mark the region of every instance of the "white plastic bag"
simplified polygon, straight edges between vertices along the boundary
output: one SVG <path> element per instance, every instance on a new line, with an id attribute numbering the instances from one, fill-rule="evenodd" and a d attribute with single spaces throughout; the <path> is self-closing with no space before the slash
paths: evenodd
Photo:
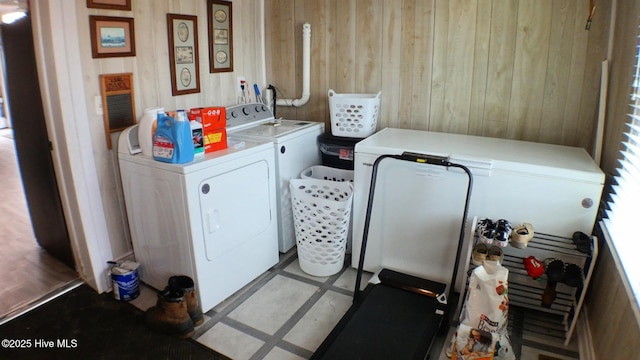
<path id="1" fill-rule="evenodd" d="M 452 359 L 489 359 L 516 360 L 507 333 L 509 299 L 507 295 L 508 289 L 508 270 L 497 262 L 485 261 L 483 265 L 474 269 L 469 279 L 469 286 L 460 319 L 460 323 L 447 352 Z M 493 334 L 494 354 L 490 357 L 482 355 L 475 355 L 465 354 L 463 345 L 473 334 L 469 333 L 473 328 Z"/>

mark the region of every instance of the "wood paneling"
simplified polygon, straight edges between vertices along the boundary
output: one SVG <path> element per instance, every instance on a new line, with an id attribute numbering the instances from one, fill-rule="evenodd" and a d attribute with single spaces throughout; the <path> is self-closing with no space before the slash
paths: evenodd
<path id="1" fill-rule="evenodd" d="M 388 126 L 517 139 L 580 146 L 590 149 L 597 110 L 600 78 L 599 65 L 606 55 L 606 43 L 609 27 L 609 2 L 597 1 L 598 12 L 589 31 L 584 30 L 588 14 L 588 1 L 562 0 L 382 0 L 265 0 L 267 39 L 267 82 L 275 85 L 287 99 L 298 97 L 301 79 L 301 26 L 305 21 L 312 25 L 311 101 L 299 108 L 278 107 L 279 114 L 286 117 L 330 122 L 327 95 L 329 87 L 340 93 L 373 93 L 382 90 L 380 128 Z"/>

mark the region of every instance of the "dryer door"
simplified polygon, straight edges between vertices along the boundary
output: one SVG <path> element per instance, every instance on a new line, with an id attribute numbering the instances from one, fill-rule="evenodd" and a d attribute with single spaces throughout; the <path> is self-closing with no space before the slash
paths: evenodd
<path id="1" fill-rule="evenodd" d="M 271 213 L 268 163 L 264 161 L 258 161 L 237 169 L 208 178 L 200 183 L 200 200 L 206 256 L 208 261 L 213 261 L 223 255 L 232 251 L 269 230 L 272 215 Z"/>

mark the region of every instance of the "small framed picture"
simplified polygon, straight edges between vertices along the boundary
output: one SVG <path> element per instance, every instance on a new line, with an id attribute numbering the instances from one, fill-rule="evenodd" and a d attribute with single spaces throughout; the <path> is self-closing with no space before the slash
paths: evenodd
<path id="1" fill-rule="evenodd" d="M 135 45 L 134 22 L 134 18 L 98 16 L 90 16 L 90 30 L 92 54 L 92 58 L 122 57 L 131 56 L 135 56 Z"/>
<path id="2" fill-rule="evenodd" d="M 197 22 L 197 16 L 173 14 L 167 14 L 170 67 L 171 72 L 172 92 L 173 96 L 200 92 Z"/>
<path id="3" fill-rule="evenodd" d="M 233 71 L 233 48 L 232 25 L 232 3 L 228 1 L 216 0 L 208 0 L 207 4 L 208 10 L 209 57 L 210 73 L 225 72 L 229 72 Z"/>
<path id="4" fill-rule="evenodd" d="M 120 10 L 131 11 L 131 0 L 87 0 L 87 7 L 90 8 L 103 9 Z"/>

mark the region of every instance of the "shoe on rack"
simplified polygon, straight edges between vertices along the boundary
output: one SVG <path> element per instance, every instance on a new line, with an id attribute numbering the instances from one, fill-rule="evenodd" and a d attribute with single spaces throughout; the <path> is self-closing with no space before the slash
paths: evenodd
<path id="1" fill-rule="evenodd" d="M 513 229 L 512 225 L 506 219 L 501 219 L 496 222 L 495 229 L 494 239 L 493 243 L 499 246 L 504 247 L 508 246 L 509 242 Z"/>
<path id="2" fill-rule="evenodd" d="M 472 263 L 477 266 L 483 265 L 482 264 L 485 259 L 486 260 L 488 253 L 488 247 L 485 243 L 479 242 L 475 245 L 475 246 L 472 253 Z"/>
<path id="3" fill-rule="evenodd" d="M 542 295 L 542 298 L 541 305 L 546 308 L 550 308 L 552 304 L 555 300 L 557 295 L 556 292 L 556 287 L 557 283 L 552 281 L 549 281 Z"/>
<path id="4" fill-rule="evenodd" d="M 168 285 L 182 289 L 184 291 L 184 295 L 187 306 L 187 311 L 195 326 L 198 326 L 202 324 L 204 320 L 203 313 L 201 307 L 198 302 L 194 281 L 190 277 L 182 275 L 177 275 L 169 277 Z"/>
<path id="5" fill-rule="evenodd" d="M 528 243 L 533 237 L 534 233 L 532 225 L 528 223 L 524 223 L 514 228 L 511 234 L 511 245 L 516 248 L 521 249 L 526 248 Z"/>
<path id="6" fill-rule="evenodd" d="M 187 305 L 184 296 L 184 291 L 176 287 L 167 286 L 164 290 L 158 292 L 158 297 L 156 305 L 148 309 L 145 313 L 145 321 L 149 327 L 156 331 L 169 334 L 181 338 L 190 338 L 195 332 L 194 324 L 187 311 Z"/>
<path id="7" fill-rule="evenodd" d="M 578 265 L 571 263 L 566 263 L 564 270 L 564 277 L 563 282 L 567 285 L 573 287 L 582 287 L 583 283 L 583 271 Z"/>
<path id="8" fill-rule="evenodd" d="M 523 263 L 528 275 L 532 277 L 532 278 L 536 280 L 540 278 L 545 272 L 544 266 L 543 266 L 542 262 L 533 256 L 530 256 L 524 259 L 523 258 Z"/>
<path id="9" fill-rule="evenodd" d="M 579 251 L 586 254 L 590 254 L 591 252 L 591 241 L 590 237 L 586 234 L 580 231 L 575 231 L 572 237 L 572 240 L 576 247 L 578 251 Z"/>
<path id="10" fill-rule="evenodd" d="M 504 257 L 504 253 L 501 247 L 500 247 L 493 245 L 489 247 L 487 259 L 492 261 L 496 261 L 501 265 L 502 265 Z"/>
<path id="11" fill-rule="evenodd" d="M 495 236 L 496 226 L 493 220 L 485 218 L 479 221 L 476 227 L 476 232 L 481 241 L 488 245 L 492 244 Z"/>
<path id="12" fill-rule="evenodd" d="M 550 258 L 545 260 L 545 272 L 547 276 L 547 281 L 556 283 L 564 280 L 565 274 L 565 265 L 563 261 L 559 259 L 554 258 Z"/>

